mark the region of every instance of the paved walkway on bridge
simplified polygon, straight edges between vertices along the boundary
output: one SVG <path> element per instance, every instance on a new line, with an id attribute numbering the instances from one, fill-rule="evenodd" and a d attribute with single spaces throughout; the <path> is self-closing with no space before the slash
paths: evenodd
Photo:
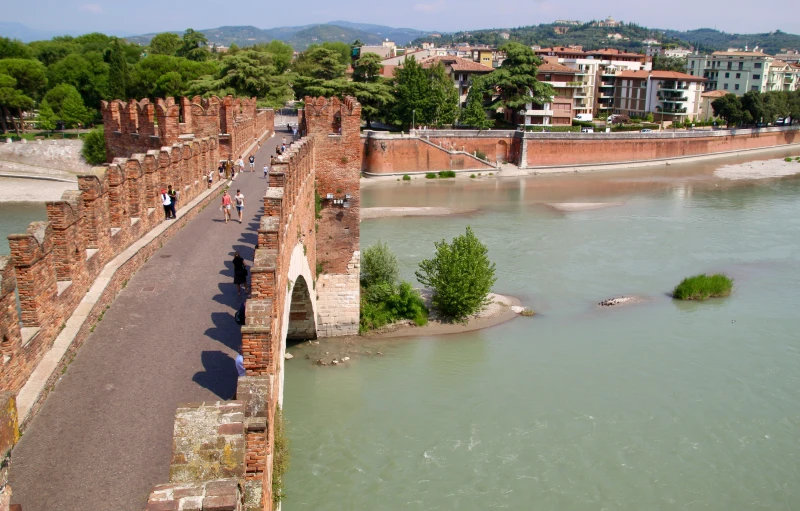
<path id="1" fill-rule="evenodd" d="M 264 192 L 263 165 L 286 134 L 280 132 L 266 140 L 256 158 L 256 172 L 239 174 L 231 186 L 231 196 L 240 187 L 246 199 L 244 223 L 224 223 L 218 198 L 183 228 L 152 257 L 128 283 L 105 314 L 14 449 L 10 477 L 14 503 L 22 504 L 23 511 L 142 511 L 153 485 L 168 482 L 175 408 L 181 403 L 232 398 L 237 378 L 234 361 L 241 336 L 232 316 L 242 302 L 233 284 L 232 257 L 236 249 L 251 265 Z"/>

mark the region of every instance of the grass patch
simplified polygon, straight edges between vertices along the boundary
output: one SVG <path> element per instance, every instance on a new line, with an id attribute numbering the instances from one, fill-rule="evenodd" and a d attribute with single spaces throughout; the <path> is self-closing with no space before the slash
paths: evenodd
<path id="1" fill-rule="evenodd" d="M 429 172 L 425 174 L 426 179 L 436 179 L 437 175 L 435 174 L 437 173 Z"/>
<path id="2" fill-rule="evenodd" d="M 407 174 L 406 174 L 402 176 L 402 180 L 405 181 L 410 181 L 411 179 L 411 177 Z"/>
<path id="3" fill-rule="evenodd" d="M 448 171 L 440 171 L 437 175 L 441 178 L 454 178 L 456 177 L 456 173 L 454 171 L 450 170 Z"/>
<path id="4" fill-rule="evenodd" d="M 525 308 L 520 314 L 522 316 L 530 317 L 535 315 L 536 314 L 533 310 L 529 308 Z"/>
<path id="5" fill-rule="evenodd" d="M 724 274 L 714 274 L 712 275 L 701 274 L 685 278 L 673 291 L 673 298 L 681 300 L 704 300 L 713 297 L 724 297 L 730 295 L 733 285 L 733 280 Z"/>
<path id="6" fill-rule="evenodd" d="M 277 405 L 274 418 L 274 448 L 273 461 L 272 484 L 272 490 L 273 502 L 278 503 L 286 497 L 283 491 L 283 476 L 288 472 L 290 458 L 289 451 L 290 443 L 285 433 L 285 426 L 284 419 L 281 407 Z"/>

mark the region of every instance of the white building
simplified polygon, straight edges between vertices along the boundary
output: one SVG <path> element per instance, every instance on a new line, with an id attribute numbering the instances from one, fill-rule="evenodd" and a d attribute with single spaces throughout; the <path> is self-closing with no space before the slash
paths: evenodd
<path id="1" fill-rule="evenodd" d="M 749 91 L 767 92 L 769 68 L 774 58 L 759 51 L 718 51 L 708 55 L 693 54 L 687 57 L 687 69 L 690 75 L 706 78 L 706 90 L 723 90 L 740 96 Z"/>
<path id="2" fill-rule="evenodd" d="M 699 118 L 702 97 L 704 78 L 671 71 L 623 71 L 615 76 L 614 104 L 613 113 L 639 117 L 643 117 L 649 113 L 653 113 L 656 121 L 678 121 L 693 120 Z"/>

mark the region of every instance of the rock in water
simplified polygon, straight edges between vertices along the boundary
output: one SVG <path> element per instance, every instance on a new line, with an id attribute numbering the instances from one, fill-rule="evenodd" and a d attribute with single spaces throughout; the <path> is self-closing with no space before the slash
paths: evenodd
<path id="1" fill-rule="evenodd" d="M 284 358 L 287 360 L 294 358 L 292 354 L 288 352 L 286 352 Z"/>

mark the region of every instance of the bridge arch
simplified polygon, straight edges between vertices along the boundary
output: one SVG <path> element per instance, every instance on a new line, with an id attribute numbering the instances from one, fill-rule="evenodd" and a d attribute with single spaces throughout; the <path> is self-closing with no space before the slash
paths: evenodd
<path id="1" fill-rule="evenodd" d="M 286 275 L 287 281 L 286 297 L 281 315 L 280 348 L 277 360 L 280 382 L 278 402 L 282 405 L 283 399 L 284 377 L 284 366 L 287 340 L 308 339 L 315 339 L 317 330 L 316 319 L 317 302 L 313 276 L 303 243 L 298 242 L 292 251 L 289 268 Z"/>

